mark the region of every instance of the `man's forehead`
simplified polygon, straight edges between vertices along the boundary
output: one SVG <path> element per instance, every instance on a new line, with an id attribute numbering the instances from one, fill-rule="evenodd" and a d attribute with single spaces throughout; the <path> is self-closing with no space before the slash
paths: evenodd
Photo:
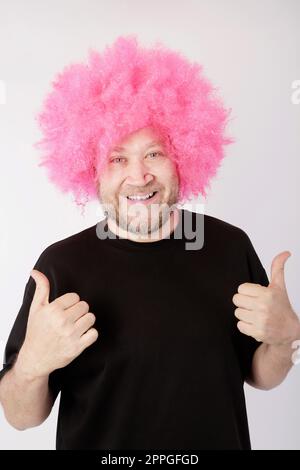
<path id="1" fill-rule="evenodd" d="M 143 145 L 144 149 L 147 149 L 153 146 L 158 145 L 162 145 L 162 141 L 159 139 L 157 139 L 150 141 L 147 139 L 143 139 L 146 141 L 142 142 L 142 147 Z M 130 144 L 126 145 L 124 144 L 123 146 L 119 145 L 117 145 L 113 146 L 112 150 L 115 151 L 115 150 L 120 151 L 126 150 L 129 146 L 130 148 Z"/>

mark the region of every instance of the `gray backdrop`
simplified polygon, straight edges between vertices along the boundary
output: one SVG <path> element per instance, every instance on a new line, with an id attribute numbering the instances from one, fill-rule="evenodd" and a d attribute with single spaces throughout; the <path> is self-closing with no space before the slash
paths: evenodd
<path id="1" fill-rule="evenodd" d="M 236 143 L 227 148 L 227 156 L 211 188 L 203 211 L 245 229 L 270 277 L 271 260 L 279 252 L 288 249 L 293 254 L 286 264 L 286 281 L 292 305 L 299 315 L 300 305 L 298 290 L 300 267 L 299 185 L 300 117 L 300 2 L 296 0 L 155 0 L 149 2 L 145 0 L 26 0 L 0 0 L 0 151 L 2 168 L 0 190 L 1 308 L 0 335 L 1 357 L 10 329 L 21 304 L 23 293 L 30 271 L 39 255 L 49 244 L 94 224 L 102 215 L 97 204 L 91 204 L 83 218 L 70 197 L 61 195 L 48 181 L 42 169 L 37 167 L 37 155 L 31 145 L 40 137 L 34 117 L 55 74 L 71 61 L 86 60 L 88 47 L 101 49 L 121 34 L 136 33 L 146 46 L 159 39 L 170 47 L 182 51 L 191 59 L 202 63 L 206 74 L 220 90 L 226 105 L 234 109 L 229 131 L 236 139 Z M 300 365 L 292 370 L 283 384 L 269 392 L 261 391 L 245 386 L 252 444 L 254 449 L 300 449 L 299 421 Z M 11 429 L 0 412 L 0 449 L 54 449 L 57 411 L 57 405 L 43 426 L 22 432 Z"/>

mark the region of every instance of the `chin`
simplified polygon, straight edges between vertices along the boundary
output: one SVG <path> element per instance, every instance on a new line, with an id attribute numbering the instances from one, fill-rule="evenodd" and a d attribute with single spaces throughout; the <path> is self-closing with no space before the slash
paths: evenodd
<path id="1" fill-rule="evenodd" d="M 150 233 L 154 230 L 156 230 L 159 228 L 161 216 L 159 215 L 153 217 L 147 216 L 149 217 L 129 216 L 127 214 L 127 221 L 128 231 L 131 231 L 136 232 L 135 228 L 137 227 L 142 233 Z M 123 218 L 122 216 L 123 222 L 125 219 L 126 215 L 125 213 Z"/>

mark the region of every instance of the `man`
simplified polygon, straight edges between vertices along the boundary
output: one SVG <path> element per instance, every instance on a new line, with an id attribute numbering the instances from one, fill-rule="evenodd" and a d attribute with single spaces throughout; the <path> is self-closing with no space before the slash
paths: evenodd
<path id="1" fill-rule="evenodd" d="M 185 175 L 170 148 L 170 142 L 157 126 L 146 125 L 128 133 L 110 146 L 105 163 L 101 167 L 96 191 L 107 217 L 94 226 L 49 246 L 38 259 L 26 286 L 22 305 L 7 343 L 4 368 L 1 373 L 0 398 L 7 419 L 17 430 L 37 426 L 46 419 L 59 392 L 61 393 L 56 445 L 60 449 L 250 449 L 250 443 L 243 386 L 245 380 L 256 388 L 269 389 L 281 383 L 292 366 L 291 343 L 300 336 L 299 320 L 288 299 L 283 271 L 288 252 L 279 255 L 273 260 L 270 283 L 249 238 L 243 230 L 211 216 L 192 213 L 177 207 L 184 185 L 182 179 Z M 192 231 L 196 239 L 203 229 L 204 238 L 200 249 L 186 249 Z M 187 215 L 191 216 L 192 225 L 187 229 Z"/>

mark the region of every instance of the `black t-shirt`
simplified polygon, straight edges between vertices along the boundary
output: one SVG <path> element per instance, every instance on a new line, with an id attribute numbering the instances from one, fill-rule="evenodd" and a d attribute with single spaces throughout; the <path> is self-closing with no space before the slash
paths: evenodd
<path id="1" fill-rule="evenodd" d="M 68 292 L 77 292 L 81 299 L 87 301 L 96 318 L 95 326 L 99 332 L 98 340 L 66 367 L 55 371 L 49 377 L 49 386 L 55 398 L 61 390 L 56 442 L 56 449 L 195 449 L 250 449 L 250 443 L 243 385 L 250 368 L 254 351 L 260 343 L 238 331 L 232 298 L 241 283 L 250 282 L 268 286 L 268 277 L 247 234 L 241 229 L 212 216 L 192 213 L 194 228 L 200 220 L 204 221 L 204 243 L 202 249 L 186 250 L 186 238 L 177 238 L 180 225 L 188 211 L 180 210 L 180 224 L 170 237 L 157 241 L 141 243 L 119 237 L 102 239 L 97 235 L 99 228 L 107 228 L 106 220 L 47 247 L 40 256 L 34 267 L 44 273 L 50 281 L 50 301 Z M 35 289 L 35 281 L 30 277 L 26 285 L 23 301 L 6 346 L 4 365 L 0 378 L 11 367 L 24 340 L 29 309 Z"/>

